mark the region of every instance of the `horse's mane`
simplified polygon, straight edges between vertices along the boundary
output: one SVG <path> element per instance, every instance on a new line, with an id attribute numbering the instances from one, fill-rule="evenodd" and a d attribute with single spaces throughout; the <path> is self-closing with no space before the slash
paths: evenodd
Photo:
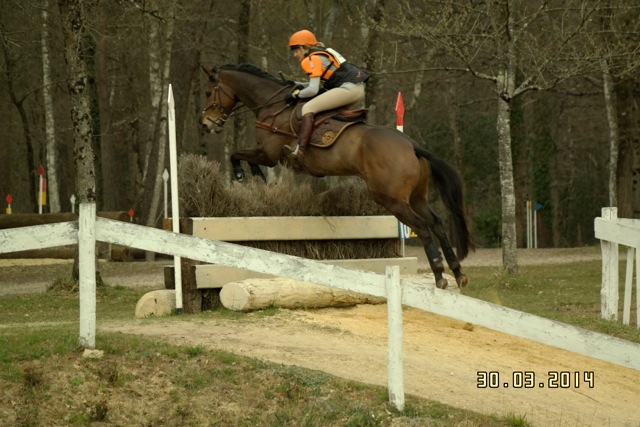
<path id="1" fill-rule="evenodd" d="M 290 80 L 285 80 L 273 76 L 255 65 L 243 63 L 244 64 L 225 64 L 213 69 L 214 74 L 218 70 L 229 70 L 243 72 L 257 76 L 271 81 L 276 82 L 284 86 L 292 86 L 296 83 Z"/>

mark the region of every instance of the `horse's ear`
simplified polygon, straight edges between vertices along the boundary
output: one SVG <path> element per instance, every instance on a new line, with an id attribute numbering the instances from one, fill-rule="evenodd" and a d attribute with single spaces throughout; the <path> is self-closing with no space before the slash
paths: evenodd
<path id="1" fill-rule="evenodd" d="M 213 80 L 214 77 L 212 72 L 210 71 L 202 65 L 201 64 L 201 68 L 205 74 L 207 74 L 210 80 Z"/>

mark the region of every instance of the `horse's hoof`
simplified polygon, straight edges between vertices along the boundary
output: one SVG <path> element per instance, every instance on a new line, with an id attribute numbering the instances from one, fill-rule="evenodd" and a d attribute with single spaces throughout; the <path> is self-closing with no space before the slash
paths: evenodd
<path id="1" fill-rule="evenodd" d="M 443 278 L 436 281 L 436 287 L 440 289 L 445 289 L 448 287 L 448 283 L 447 279 Z"/>
<path id="2" fill-rule="evenodd" d="M 456 277 L 456 281 L 459 287 L 459 288 L 463 288 L 467 286 L 468 284 L 468 279 L 466 275 L 462 274 Z"/>
<path id="3" fill-rule="evenodd" d="M 297 146 L 293 147 L 293 148 L 288 145 L 286 145 L 282 148 L 282 152 L 285 158 L 290 161 L 294 160 L 297 156 L 299 151 Z"/>

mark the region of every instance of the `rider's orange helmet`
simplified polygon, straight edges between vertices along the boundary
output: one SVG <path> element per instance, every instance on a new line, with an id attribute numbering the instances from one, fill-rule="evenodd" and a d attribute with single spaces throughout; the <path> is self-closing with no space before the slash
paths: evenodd
<path id="1" fill-rule="evenodd" d="M 313 46 L 317 45 L 317 40 L 315 36 L 311 31 L 307 30 L 301 30 L 291 35 L 289 43 L 289 47 L 293 47 L 300 46 L 304 45 Z"/>

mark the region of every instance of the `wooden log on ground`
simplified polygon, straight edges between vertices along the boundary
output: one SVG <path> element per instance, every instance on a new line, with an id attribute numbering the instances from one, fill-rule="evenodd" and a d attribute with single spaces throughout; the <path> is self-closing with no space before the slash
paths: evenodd
<path id="1" fill-rule="evenodd" d="M 171 314 L 176 308 L 176 302 L 175 291 L 171 290 L 156 290 L 144 294 L 136 304 L 135 313 L 135 318 L 143 318 L 151 316 L 163 316 Z"/>
<path id="2" fill-rule="evenodd" d="M 224 286 L 220 293 L 220 300 L 223 306 L 234 311 L 251 311 L 274 307 L 295 309 L 301 308 L 346 307 L 361 304 L 378 304 L 387 302 L 385 298 L 347 291 L 330 287 L 317 285 L 284 278 L 255 278 L 229 283 Z"/>

